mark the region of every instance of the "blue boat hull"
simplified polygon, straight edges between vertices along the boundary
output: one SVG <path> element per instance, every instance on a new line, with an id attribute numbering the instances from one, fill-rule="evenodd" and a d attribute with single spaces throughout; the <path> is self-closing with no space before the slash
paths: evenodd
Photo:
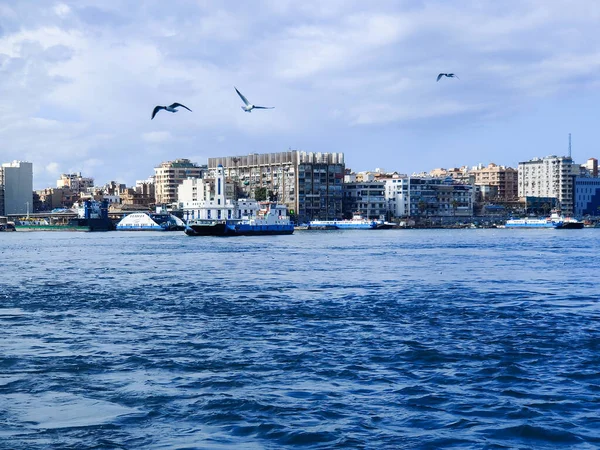
<path id="1" fill-rule="evenodd" d="M 189 236 L 242 236 L 265 235 L 288 235 L 293 234 L 294 230 L 293 224 L 283 225 L 254 225 L 239 223 L 220 222 L 212 224 L 192 225 L 186 226 L 185 233 Z"/>

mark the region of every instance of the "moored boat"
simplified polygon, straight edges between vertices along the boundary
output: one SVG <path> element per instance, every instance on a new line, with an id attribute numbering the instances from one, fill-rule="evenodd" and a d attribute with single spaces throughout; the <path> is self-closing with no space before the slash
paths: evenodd
<path id="1" fill-rule="evenodd" d="M 225 236 L 278 235 L 293 234 L 294 230 L 294 226 L 287 215 L 285 206 L 269 202 L 261 202 L 261 207 L 255 215 L 244 217 L 240 219 L 230 219 L 218 220 L 202 218 L 188 221 L 185 232 L 188 236 Z M 253 201 L 244 200 L 245 207 Z M 238 209 L 234 209 L 234 218 L 236 210 Z"/>
<path id="2" fill-rule="evenodd" d="M 333 230 L 356 229 L 388 229 L 393 227 L 393 224 L 387 223 L 382 220 L 366 219 L 359 214 L 354 214 L 353 219 L 337 220 L 338 219 L 330 220 L 313 220 L 308 223 L 308 229 L 315 230 Z"/>
<path id="3" fill-rule="evenodd" d="M 155 213 L 147 212 L 138 212 L 129 214 L 116 224 L 117 231 L 180 231 L 185 229 L 185 224 L 182 220 L 175 216 L 158 207 Z"/>
<path id="4" fill-rule="evenodd" d="M 542 228 L 565 229 L 580 229 L 584 228 L 584 222 L 568 217 L 562 216 L 558 210 L 553 210 L 550 216 L 545 218 L 532 218 L 510 219 L 506 221 L 504 228 Z"/>

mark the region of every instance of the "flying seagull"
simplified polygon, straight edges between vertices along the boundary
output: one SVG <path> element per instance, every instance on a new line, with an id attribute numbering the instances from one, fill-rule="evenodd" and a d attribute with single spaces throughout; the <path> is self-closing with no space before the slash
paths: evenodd
<path id="1" fill-rule="evenodd" d="M 245 104 L 245 106 L 241 106 L 242 110 L 246 112 L 251 112 L 253 108 L 254 109 L 274 109 L 274 107 L 271 107 L 257 106 L 250 103 L 243 94 L 241 94 L 239 90 L 234 86 L 234 88 L 237 93 Z"/>
<path id="2" fill-rule="evenodd" d="M 177 112 L 177 107 L 182 107 L 190 111 L 190 112 L 193 111 L 184 105 L 179 103 L 174 103 L 168 106 L 156 106 L 153 111 L 152 115 L 151 120 L 154 118 L 158 111 L 162 109 L 173 113 Z"/>
<path id="3" fill-rule="evenodd" d="M 439 81 L 442 76 L 445 76 L 451 78 L 455 78 L 460 79 L 453 73 L 441 73 L 437 76 L 437 80 L 435 81 Z"/>

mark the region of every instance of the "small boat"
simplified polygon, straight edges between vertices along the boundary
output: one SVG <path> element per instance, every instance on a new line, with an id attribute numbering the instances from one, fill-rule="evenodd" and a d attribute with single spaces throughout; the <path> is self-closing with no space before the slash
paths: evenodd
<path id="1" fill-rule="evenodd" d="M 10 222 L 6 222 L 8 223 L 0 223 L 0 232 L 7 232 L 16 231 L 14 223 Z"/>

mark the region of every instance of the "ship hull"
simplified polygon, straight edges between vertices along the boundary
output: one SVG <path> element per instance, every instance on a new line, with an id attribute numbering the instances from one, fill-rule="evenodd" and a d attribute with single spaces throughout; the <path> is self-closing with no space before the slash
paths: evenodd
<path id="1" fill-rule="evenodd" d="M 232 224 L 225 222 L 220 222 L 209 224 L 191 224 L 186 227 L 185 232 L 188 236 L 249 236 L 272 235 L 290 235 L 294 233 L 294 228 L 292 224 L 286 225 L 261 225 L 239 224 Z"/>

